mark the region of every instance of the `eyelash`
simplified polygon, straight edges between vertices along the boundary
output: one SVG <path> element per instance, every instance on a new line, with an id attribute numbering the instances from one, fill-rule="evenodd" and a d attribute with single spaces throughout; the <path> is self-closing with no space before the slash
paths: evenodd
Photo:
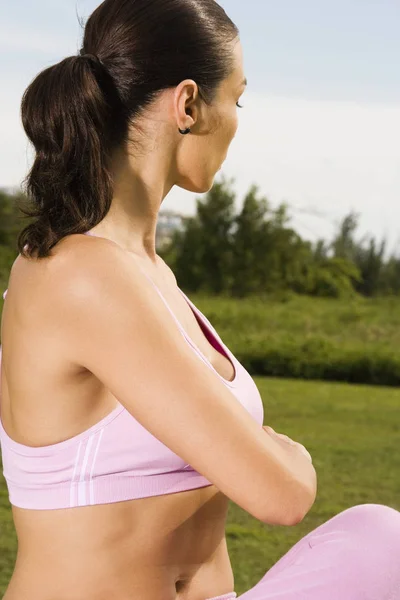
<path id="1" fill-rule="evenodd" d="M 240 106 L 238 102 L 237 101 L 236 106 L 239 108 L 243 108 L 243 107 L 241 104 Z"/>

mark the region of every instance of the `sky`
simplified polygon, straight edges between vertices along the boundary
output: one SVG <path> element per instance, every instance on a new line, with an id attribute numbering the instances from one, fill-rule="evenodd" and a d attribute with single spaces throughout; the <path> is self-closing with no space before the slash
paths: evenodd
<path id="1" fill-rule="evenodd" d="M 369 235 L 378 239 L 387 238 L 389 250 L 400 254 L 400 18 L 400 0 L 220 0 L 220 4 L 239 28 L 248 87 L 239 102 L 244 108 L 238 109 L 239 127 L 221 171 L 226 178 L 234 178 L 237 210 L 241 207 L 244 196 L 252 184 L 258 184 L 260 194 L 268 199 L 273 208 L 286 201 L 293 226 L 306 240 L 332 239 L 342 218 L 352 210 L 359 214 L 358 238 Z M 81 45 L 82 33 L 81 21 L 89 16 L 100 2 L 89 0 L 0 0 L 0 187 L 19 187 L 32 162 L 33 153 L 20 121 L 20 104 L 24 90 L 40 71 L 66 57 L 77 53 Z M 174 187 L 164 201 L 162 207 L 188 215 L 196 213 L 196 199 L 204 196 Z"/>

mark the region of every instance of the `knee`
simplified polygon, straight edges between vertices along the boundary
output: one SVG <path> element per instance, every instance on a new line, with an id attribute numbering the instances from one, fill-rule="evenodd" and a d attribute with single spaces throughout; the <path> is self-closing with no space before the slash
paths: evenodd
<path id="1" fill-rule="evenodd" d="M 397 536 L 400 542 L 400 512 L 394 508 L 383 504 L 367 503 L 353 506 L 347 509 L 338 515 L 343 517 L 349 527 L 355 528 L 364 533 L 371 536 L 388 533 L 391 536 Z"/>
<path id="2" fill-rule="evenodd" d="M 396 509 L 390 506 L 382 504 L 374 503 L 366 503 L 362 504 L 356 505 L 345 510 L 344 512 L 348 512 L 353 515 L 365 520 L 369 521 L 377 520 L 388 519 L 393 520 L 400 519 L 400 512 Z"/>

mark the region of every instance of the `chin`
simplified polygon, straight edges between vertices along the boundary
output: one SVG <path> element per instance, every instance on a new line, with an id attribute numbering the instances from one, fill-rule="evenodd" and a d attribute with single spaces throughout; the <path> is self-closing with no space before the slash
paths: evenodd
<path id="1" fill-rule="evenodd" d="M 191 192 L 200 194 L 205 193 L 211 190 L 213 186 L 215 177 L 218 174 L 216 173 L 210 178 L 206 179 L 190 180 L 186 179 L 179 182 L 176 185 L 181 188 Z"/>

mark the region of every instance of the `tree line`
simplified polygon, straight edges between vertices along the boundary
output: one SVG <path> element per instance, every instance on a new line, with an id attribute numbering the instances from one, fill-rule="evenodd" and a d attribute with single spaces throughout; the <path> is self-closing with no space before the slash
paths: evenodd
<path id="1" fill-rule="evenodd" d="M 252 185 L 245 196 L 240 211 L 235 211 L 236 196 L 233 190 L 233 179 L 228 180 L 223 177 L 202 199 L 197 199 L 196 215 L 185 220 L 183 230 L 176 231 L 169 246 L 160 253 L 173 270 L 180 286 L 194 292 L 229 295 L 237 298 L 275 293 L 282 290 L 304 295 L 336 298 L 359 294 L 366 297 L 400 294 L 400 256 L 393 255 L 386 257 L 386 241 L 378 242 L 370 235 L 357 239 L 358 215 L 353 212 L 343 218 L 332 241 L 320 239 L 315 242 L 304 240 L 291 226 L 288 206 L 283 202 L 275 209 L 260 193 L 257 185 Z"/>
<path id="2" fill-rule="evenodd" d="M 189 291 L 225 295 L 238 298 L 288 291 L 303 295 L 338 298 L 358 294 L 368 297 L 400 294 L 400 257 L 393 254 L 386 258 L 386 241 L 377 242 L 371 235 L 357 239 L 358 215 L 351 213 L 343 218 L 333 239 L 329 241 L 321 239 L 315 242 L 304 240 L 290 225 L 289 208 L 284 202 L 274 209 L 267 198 L 261 195 L 257 185 L 252 185 L 245 196 L 240 211 L 236 210 L 236 195 L 233 188 L 234 180 L 222 177 L 204 197 L 196 199 L 196 215 L 185 219 L 182 228 L 174 232 L 170 244 L 158 251 L 175 273 L 180 287 Z M 17 200 L 25 200 L 23 192 L 12 194 L 0 190 L 0 279 L 7 281 L 10 268 L 16 256 L 16 239 L 20 229 L 27 224 L 26 217 L 19 213 Z"/>

